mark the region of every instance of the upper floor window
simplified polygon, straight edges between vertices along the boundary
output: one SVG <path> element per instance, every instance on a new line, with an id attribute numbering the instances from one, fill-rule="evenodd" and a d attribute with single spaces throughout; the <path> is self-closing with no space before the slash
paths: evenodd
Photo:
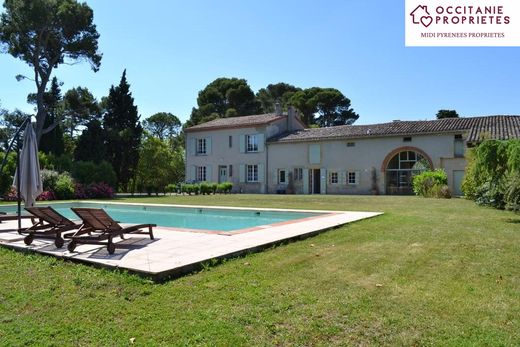
<path id="1" fill-rule="evenodd" d="M 258 136 L 256 135 L 246 135 L 246 151 L 249 152 L 258 152 Z"/>
<path id="2" fill-rule="evenodd" d="M 347 147 L 355 147 L 356 143 L 354 142 L 347 142 Z"/>
<path id="3" fill-rule="evenodd" d="M 197 143 L 196 152 L 198 154 L 206 154 L 207 152 L 207 145 L 206 138 L 200 138 L 202 139 L 197 139 Z"/>
<path id="4" fill-rule="evenodd" d="M 463 138 L 461 134 L 457 134 L 459 135 L 455 135 L 454 140 L 454 157 L 464 157 L 464 142 Z"/>
<path id="5" fill-rule="evenodd" d="M 232 137 L 230 134 L 229 138 L 228 142 L 229 140 L 229 148 L 232 148 Z"/>
<path id="6" fill-rule="evenodd" d="M 412 137 L 403 137 L 403 142 L 411 142 L 412 141 Z"/>

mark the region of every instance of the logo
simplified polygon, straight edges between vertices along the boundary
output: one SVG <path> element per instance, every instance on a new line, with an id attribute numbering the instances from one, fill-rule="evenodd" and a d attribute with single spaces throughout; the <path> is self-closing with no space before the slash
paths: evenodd
<path id="1" fill-rule="evenodd" d="M 520 0 L 405 0 L 405 46 L 520 46 Z"/>
<path id="2" fill-rule="evenodd" d="M 429 27 L 432 23 L 433 19 L 428 10 L 427 6 L 419 5 L 410 13 L 410 16 L 412 16 L 412 20 L 414 24 L 422 24 L 425 28 Z"/>

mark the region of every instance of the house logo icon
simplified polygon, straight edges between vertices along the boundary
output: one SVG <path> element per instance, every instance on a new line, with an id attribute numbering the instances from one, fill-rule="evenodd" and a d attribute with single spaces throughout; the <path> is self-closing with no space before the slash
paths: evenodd
<path id="1" fill-rule="evenodd" d="M 410 14 L 410 15 L 414 24 L 421 25 L 421 24 L 426 28 L 430 26 L 432 24 L 433 20 L 432 16 L 430 16 L 430 14 L 426 5 L 418 5 Z"/>

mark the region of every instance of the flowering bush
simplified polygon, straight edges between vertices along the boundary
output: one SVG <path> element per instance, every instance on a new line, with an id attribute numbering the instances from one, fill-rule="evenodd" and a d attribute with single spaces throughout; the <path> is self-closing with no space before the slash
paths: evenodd
<path id="1" fill-rule="evenodd" d="M 53 192 L 51 191 L 44 191 L 35 199 L 38 201 L 44 201 L 55 200 L 56 198 Z"/>
<path id="2" fill-rule="evenodd" d="M 17 201 L 17 190 L 15 187 L 11 186 L 10 190 L 4 195 L 4 200 L 7 201 Z"/>
<path id="3" fill-rule="evenodd" d="M 85 185 L 77 183 L 75 186 L 74 198 L 79 199 L 103 198 L 113 198 L 114 194 L 114 189 L 105 183 L 92 183 L 88 185 Z"/>

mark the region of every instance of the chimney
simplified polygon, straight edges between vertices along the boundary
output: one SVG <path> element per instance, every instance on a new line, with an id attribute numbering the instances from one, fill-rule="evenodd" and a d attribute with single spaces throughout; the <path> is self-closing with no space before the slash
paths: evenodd
<path id="1" fill-rule="evenodd" d="M 296 113 L 295 109 L 291 106 L 289 106 L 287 116 L 287 130 L 290 131 L 294 130 L 295 123 L 296 119 Z"/>
<path id="2" fill-rule="evenodd" d="M 281 116 L 282 114 L 282 109 L 281 105 L 279 101 L 276 101 L 275 104 L 275 113 L 277 116 Z"/>

